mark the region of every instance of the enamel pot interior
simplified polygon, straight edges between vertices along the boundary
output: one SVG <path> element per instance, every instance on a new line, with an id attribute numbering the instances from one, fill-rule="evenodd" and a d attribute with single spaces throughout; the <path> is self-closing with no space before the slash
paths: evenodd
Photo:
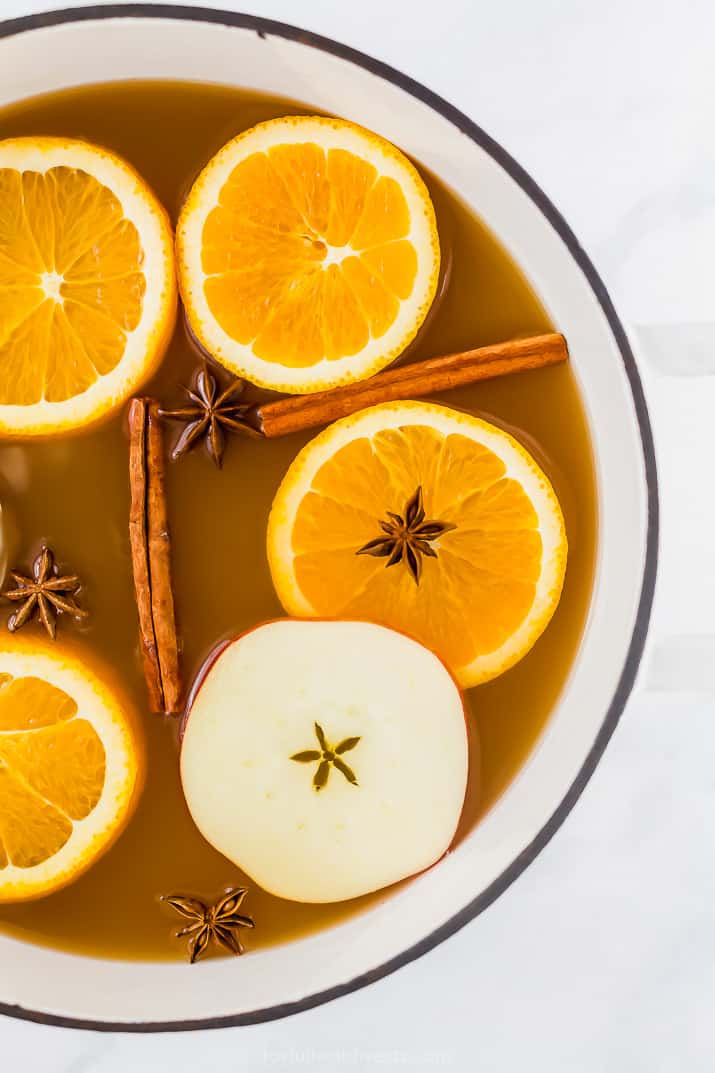
<path id="1" fill-rule="evenodd" d="M 198 965 L 129 963 L 72 956 L 0 936 L 0 1010 L 50 1022 L 143 1030 L 201 1027 L 261 1021 L 300 1010 L 360 987 L 426 951 L 478 914 L 517 877 L 562 822 L 598 761 L 633 685 L 646 633 L 655 572 L 657 496 L 649 422 L 634 358 L 606 291 L 567 226 L 536 185 L 506 153 L 466 117 L 406 77 L 366 57 L 308 33 L 253 18 L 192 9 L 145 7 L 141 9 L 102 7 L 0 24 L 0 104 L 64 87 L 111 80 L 149 78 L 188 79 L 235 85 L 296 98 L 374 129 L 426 165 L 481 215 L 525 272 L 556 325 L 568 338 L 572 363 L 585 401 L 595 454 L 599 503 L 599 547 L 594 594 L 586 631 L 567 686 L 534 753 L 503 797 L 455 852 L 374 909 L 329 931 L 240 960 L 216 959 Z"/>

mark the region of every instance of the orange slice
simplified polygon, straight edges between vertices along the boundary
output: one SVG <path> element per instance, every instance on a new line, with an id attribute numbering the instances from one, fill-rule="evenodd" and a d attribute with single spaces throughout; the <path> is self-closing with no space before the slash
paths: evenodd
<path id="1" fill-rule="evenodd" d="M 155 371 L 167 345 L 175 322 L 176 289 L 171 230 L 168 217 L 142 179 L 126 162 L 104 149 L 80 141 L 57 138 L 26 137 L 0 141 L 0 434 L 30 436 L 55 434 L 93 422 L 113 411 Z"/>
<path id="2" fill-rule="evenodd" d="M 177 227 L 179 282 L 191 329 L 204 348 L 227 368 L 261 386 L 292 393 L 310 392 L 370 376 L 396 358 L 414 337 L 428 312 L 436 291 L 440 256 L 435 216 L 428 192 L 416 169 L 399 150 L 375 134 L 343 120 L 304 116 L 271 120 L 246 131 L 225 145 L 204 169 L 189 194 Z"/>
<path id="3" fill-rule="evenodd" d="M 408 633 L 440 655 L 464 688 L 482 683 L 506 671 L 529 651 L 547 625 L 559 601 L 566 566 L 567 544 L 562 513 L 549 481 L 526 450 L 506 432 L 482 420 L 437 404 L 397 402 L 375 406 L 334 423 L 308 444 L 293 461 L 275 497 L 268 525 L 268 555 L 275 589 L 291 616 L 368 619 Z M 409 540 L 399 540 L 408 528 Z"/>
<path id="4" fill-rule="evenodd" d="M 109 686 L 73 656 L 64 655 L 43 642 L 20 643 L 14 638 L 11 646 L 0 651 L 0 903 L 27 900 L 43 896 L 75 880 L 109 848 L 130 818 L 139 795 L 143 770 L 142 748 L 130 717 Z"/>

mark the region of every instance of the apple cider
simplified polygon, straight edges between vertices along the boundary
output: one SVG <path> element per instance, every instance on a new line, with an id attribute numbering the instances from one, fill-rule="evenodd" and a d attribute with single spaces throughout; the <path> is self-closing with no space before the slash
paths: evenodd
<path id="1" fill-rule="evenodd" d="M 123 959 L 186 960 L 185 945 L 172 934 L 181 923 L 158 899 L 178 892 L 213 901 L 225 887 L 248 887 L 243 909 L 256 924 L 240 938 L 249 951 L 298 938 L 340 922 L 391 895 L 395 887 L 349 901 L 314 905 L 278 898 L 261 889 L 203 839 L 192 820 L 182 793 L 178 762 L 181 719 L 151 713 L 142 672 L 128 530 L 129 508 L 127 407 L 90 430 L 30 442 L 0 440 L 0 499 L 13 522 L 9 566 L 25 573 L 44 544 L 81 579 L 80 599 L 89 616 L 77 621 L 63 615 L 59 626 L 63 639 L 88 651 L 114 675 L 141 715 L 147 754 L 146 782 L 138 809 L 115 845 L 75 883 L 42 899 L 0 907 L 0 929 L 13 936 L 77 953 Z M 505 790 L 535 746 L 567 680 L 586 622 L 594 569 L 597 524 L 594 469 L 584 409 L 572 371 L 567 364 L 464 386 L 432 400 L 479 416 L 511 432 L 529 450 L 551 480 L 563 510 L 570 548 L 563 595 L 551 623 L 527 656 L 505 674 L 466 692 L 470 754 L 468 790 L 456 841 L 464 839 Z M 173 586 L 184 680 L 189 687 L 216 646 L 258 624 L 285 615 L 273 587 L 266 556 L 266 525 L 273 498 L 293 458 L 316 433 L 308 431 L 269 441 L 230 435 L 220 470 L 200 447 L 171 462 L 167 455 L 180 430 L 166 423 L 166 493 L 172 542 Z M 314 111 L 308 105 L 209 84 L 130 82 L 75 89 L 25 101 L 0 112 L 0 139 L 30 134 L 82 138 L 119 153 L 141 173 L 175 222 L 188 190 L 205 163 L 230 137 L 262 120 Z M 523 275 L 484 223 L 434 176 L 422 171 L 436 210 L 442 255 L 439 295 L 407 358 L 413 361 L 551 330 L 553 326 Z M 177 408 L 202 359 L 180 312 L 175 333 L 158 372 L 143 390 L 168 407 Z M 22 636 L 42 632 L 40 622 L 25 624 Z M 12 609 L 1 606 L 0 630 Z M 251 386 L 248 399 L 267 397 Z"/>

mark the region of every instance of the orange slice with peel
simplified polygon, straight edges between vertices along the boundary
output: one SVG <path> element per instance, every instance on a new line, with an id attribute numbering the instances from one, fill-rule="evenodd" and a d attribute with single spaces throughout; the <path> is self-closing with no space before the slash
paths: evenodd
<path id="1" fill-rule="evenodd" d="M 44 137 L 23 137 L 0 141 L 0 435 L 25 437 L 56 434 L 91 423 L 111 413 L 155 371 L 167 346 L 174 326 L 177 302 L 172 233 L 166 213 L 139 175 L 123 160 L 106 150 L 78 140 Z"/>
<path id="2" fill-rule="evenodd" d="M 140 794 L 143 770 L 143 749 L 131 715 L 109 686 L 75 656 L 63 654 L 46 642 L 21 642 L 16 639 L 0 648 L 0 903 L 28 900 L 43 896 L 75 880 L 111 846 L 128 821 Z"/>
<path id="3" fill-rule="evenodd" d="M 227 368 L 261 386 L 291 393 L 311 392 L 370 376 L 394 360 L 414 337 L 428 312 L 437 288 L 440 255 L 435 216 L 427 188 L 414 166 L 397 148 L 375 134 L 346 121 L 321 117 L 299 116 L 270 120 L 247 130 L 225 145 L 205 167 L 189 194 L 177 225 L 177 253 L 180 287 L 191 330 L 206 350 Z"/>
<path id="4" fill-rule="evenodd" d="M 289 615 L 368 619 L 411 635 L 439 654 L 463 687 L 475 686 L 505 672 L 530 650 L 547 625 L 559 601 L 566 567 L 567 545 L 563 517 L 551 484 L 526 450 L 507 432 L 475 417 L 440 405 L 418 402 L 396 402 L 375 406 L 331 424 L 298 454 L 280 486 L 270 514 L 267 543 L 271 571 L 277 594 Z"/>

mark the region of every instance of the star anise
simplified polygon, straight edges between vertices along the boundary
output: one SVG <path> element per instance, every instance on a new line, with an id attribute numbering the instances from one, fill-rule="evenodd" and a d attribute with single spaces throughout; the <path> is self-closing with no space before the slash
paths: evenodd
<path id="1" fill-rule="evenodd" d="M 182 895 L 161 896 L 163 900 L 182 916 L 191 922 L 174 934 L 178 938 L 189 935 L 188 951 L 192 964 L 206 952 L 211 941 L 236 955 L 243 954 L 243 948 L 233 932 L 240 928 L 254 928 L 254 921 L 249 917 L 237 913 L 247 892 L 246 888 L 230 888 L 215 905 L 210 906 L 195 898 Z"/>
<path id="2" fill-rule="evenodd" d="M 341 755 L 355 747 L 361 741 L 360 737 L 348 737 L 335 746 L 328 744 L 321 726 L 315 721 L 314 726 L 316 737 L 320 746 L 319 750 L 312 749 L 299 752 L 292 755 L 290 759 L 298 762 L 305 763 L 319 761 L 312 783 L 315 790 L 320 791 L 327 783 L 332 765 L 339 770 L 351 785 L 357 786 L 358 782 L 353 770 L 341 759 Z"/>
<path id="3" fill-rule="evenodd" d="M 420 581 L 422 570 L 422 556 L 436 558 L 437 554 L 431 543 L 445 533 L 456 528 L 455 524 L 434 520 L 426 520 L 421 485 L 414 494 L 406 504 L 403 516 L 387 510 L 388 520 L 379 523 L 384 535 L 376 538 L 363 545 L 356 553 L 389 558 L 385 566 L 389 567 L 403 561 L 417 585 Z"/>
<path id="4" fill-rule="evenodd" d="M 172 451 L 171 457 L 174 461 L 191 449 L 203 438 L 210 456 L 218 467 L 222 465 L 227 431 L 255 436 L 259 434 L 244 419 L 252 404 L 237 403 L 246 386 L 242 379 L 235 379 L 222 391 L 216 378 L 205 365 L 195 374 L 193 389 L 184 389 L 192 405 L 174 410 L 159 409 L 159 414 L 162 418 L 186 423 Z"/>
<path id="5" fill-rule="evenodd" d="M 44 546 L 32 564 L 32 578 L 11 570 L 11 576 L 17 587 L 3 590 L 0 595 L 9 601 L 20 603 L 20 607 L 9 616 L 7 626 L 11 632 L 18 630 L 37 615 L 50 637 L 54 640 L 56 635 L 56 622 L 58 614 L 66 613 L 75 618 L 85 618 L 89 613 L 78 606 L 72 595 L 81 587 L 77 575 L 59 575 L 53 553 L 48 547 Z"/>

